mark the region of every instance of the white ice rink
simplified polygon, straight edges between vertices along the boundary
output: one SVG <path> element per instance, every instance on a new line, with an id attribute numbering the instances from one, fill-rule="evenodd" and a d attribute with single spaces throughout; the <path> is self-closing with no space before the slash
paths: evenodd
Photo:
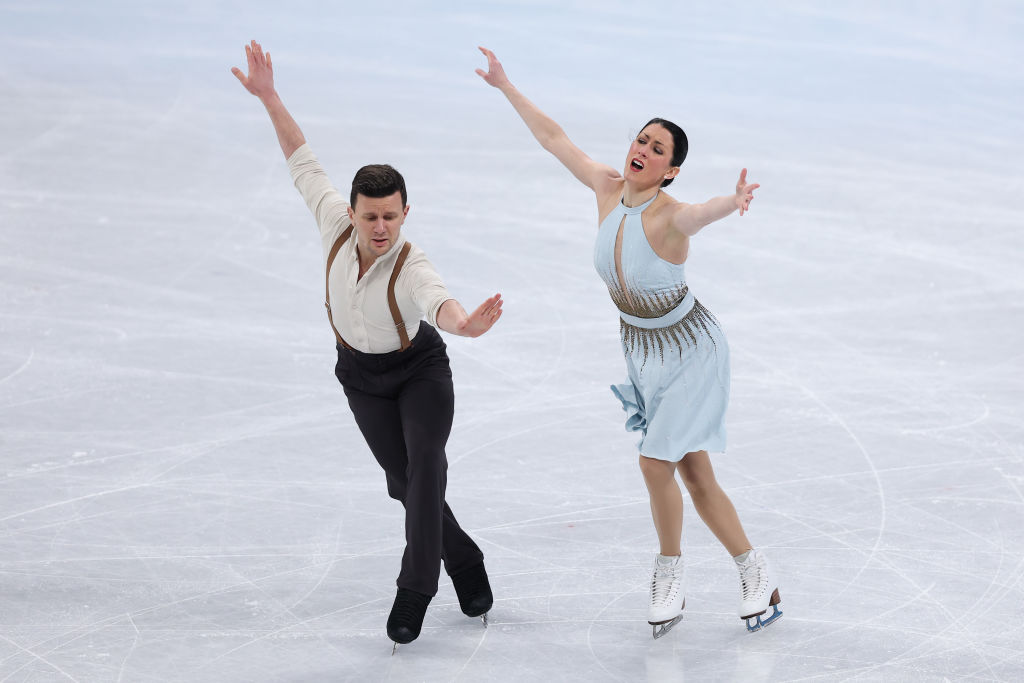
<path id="1" fill-rule="evenodd" d="M 1020 216 L 1024 183 L 1024 6 L 1015 2 L 553 2 L 170 2 L 6 0 L 0 11 L 0 682 L 525 681 L 1009 681 L 1024 678 L 1024 228 Z M 676 120 L 690 135 L 690 154 L 670 194 L 687 202 L 731 192 L 741 166 L 761 185 L 750 214 L 716 223 L 695 238 L 688 267 L 691 288 L 722 322 L 734 351 L 729 451 L 714 462 L 753 542 L 768 553 L 782 577 L 783 620 L 751 636 L 734 613 L 739 594 L 736 568 L 687 503 L 683 545 L 688 574 L 686 619 L 668 636 L 653 642 L 646 620 L 646 585 L 656 541 L 632 436 L 607 385 L 624 380 L 615 310 L 590 261 L 597 211 L 589 192 L 536 144 L 503 97 L 476 77 L 480 43 L 495 50 L 516 85 L 556 119 L 590 156 L 620 169 L 631 137 L 652 115 Z M 449 450 L 449 503 L 485 551 L 496 599 L 489 629 L 463 616 L 445 575 L 418 640 L 393 656 L 384 628 L 402 550 L 402 515 L 352 420 L 333 373 L 333 339 L 323 310 L 321 256 L 314 222 L 293 187 L 264 109 L 229 73 L 251 37 L 273 52 L 278 89 L 339 188 L 365 163 L 390 162 L 406 174 L 412 208 L 405 228 L 467 308 L 500 290 L 507 313 L 492 332 L 474 341 L 448 337 L 458 405 Z"/>

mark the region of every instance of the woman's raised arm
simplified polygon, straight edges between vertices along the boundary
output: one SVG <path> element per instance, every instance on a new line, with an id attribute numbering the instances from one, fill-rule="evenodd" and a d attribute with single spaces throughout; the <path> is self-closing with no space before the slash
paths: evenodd
<path id="1" fill-rule="evenodd" d="M 514 87 L 507 77 L 501 64 L 492 51 L 480 46 L 480 50 L 488 59 L 488 70 L 477 69 L 476 73 L 486 82 L 503 93 L 543 148 L 555 156 L 577 179 L 596 193 L 599 199 L 608 192 L 618 192 L 622 176 L 611 167 L 594 161 L 572 142 L 561 127 Z"/>

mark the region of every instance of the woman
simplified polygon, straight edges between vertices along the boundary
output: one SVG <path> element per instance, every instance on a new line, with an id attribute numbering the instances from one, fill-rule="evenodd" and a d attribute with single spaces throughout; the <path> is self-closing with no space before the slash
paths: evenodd
<path id="1" fill-rule="evenodd" d="M 594 262 L 620 312 L 620 326 L 629 382 L 612 388 L 628 414 L 626 428 L 641 432 L 639 464 L 649 493 L 653 519 L 660 545 L 651 580 L 649 622 L 657 639 L 682 619 L 684 566 L 681 558 L 682 496 L 674 475 L 678 471 L 701 518 L 734 558 L 740 574 L 742 595 L 738 614 L 753 632 L 781 617 L 778 587 L 762 552 L 752 549 L 732 504 L 716 480 L 708 452 L 725 450 L 724 418 L 729 394 L 729 359 L 727 342 L 714 316 L 695 299 L 685 283 L 684 268 L 692 237 L 709 224 L 739 210 L 742 216 L 748 209 L 758 184 L 746 183 L 746 168 L 741 171 L 735 194 L 714 198 L 702 204 L 683 204 L 662 191 L 678 173 L 689 146 L 685 134 L 676 124 L 656 118 L 646 124 L 631 144 L 622 174 L 591 159 L 570 141 L 562 128 L 513 87 L 492 51 L 480 47 L 488 62 L 488 70 L 475 72 L 505 95 L 538 141 L 596 195 L 600 220 Z M 762 619 L 769 606 L 775 607 L 771 616 Z"/>

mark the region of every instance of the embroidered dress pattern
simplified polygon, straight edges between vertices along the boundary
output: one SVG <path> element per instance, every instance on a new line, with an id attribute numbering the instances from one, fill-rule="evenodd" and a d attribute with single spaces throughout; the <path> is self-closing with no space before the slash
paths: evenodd
<path id="1" fill-rule="evenodd" d="M 685 347 L 695 347 L 700 340 L 715 342 L 709 327 L 718 327 L 718 321 L 711 312 L 695 299 L 689 313 L 675 324 L 658 328 L 646 328 L 633 325 L 620 317 L 620 336 L 625 346 L 632 352 L 641 351 L 644 364 L 655 350 L 659 359 L 663 363 L 666 349 L 675 350 L 681 355 Z M 661 318 L 683 303 L 688 292 L 686 284 L 678 286 L 676 296 L 670 297 L 663 292 L 643 292 L 639 290 L 631 290 L 628 296 L 619 287 L 608 287 L 611 298 L 621 312 L 643 319 Z M 630 306 L 630 300 L 635 304 Z"/>

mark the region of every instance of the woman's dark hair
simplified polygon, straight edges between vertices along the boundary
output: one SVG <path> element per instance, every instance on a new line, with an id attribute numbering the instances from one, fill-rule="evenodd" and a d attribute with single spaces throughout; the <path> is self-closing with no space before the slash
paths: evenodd
<path id="1" fill-rule="evenodd" d="M 657 124 L 665 128 L 672 135 L 673 141 L 673 149 L 670 162 L 671 166 L 681 166 L 686 157 L 688 150 L 688 140 L 684 131 L 677 125 L 667 120 L 656 117 L 646 123 L 641 130 L 652 124 Z M 672 183 L 672 179 L 666 179 L 661 183 L 661 187 L 665 187 Z"/>
<path id="2" fill-rule="evenodd" d="M 365 166 L 358 170 L 353 179 L 350 196 L 350 204 L 354 209 L 358 193 L 370 198 L 377 198 L 388 197 L 396 192 L 400 192 L 403 209 L 407 204 L 407 193 L 404 178 L 398 171 L 388 164 L 374 164 Z"/>

